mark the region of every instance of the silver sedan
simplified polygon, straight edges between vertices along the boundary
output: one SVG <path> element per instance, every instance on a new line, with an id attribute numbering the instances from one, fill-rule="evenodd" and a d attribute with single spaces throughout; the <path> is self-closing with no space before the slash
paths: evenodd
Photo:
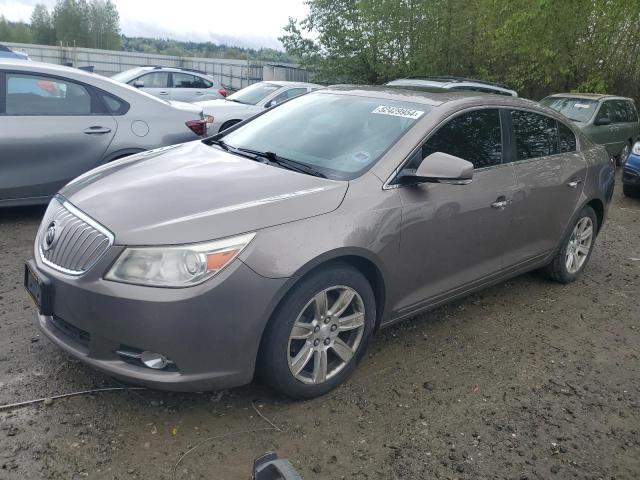
<path id="1" fill-rule="evenodd" d="M 253 84 L 229 96 L 225 99 L 212 100 L 194 103 L 203 108 L 204 112 L 211 120 L 208 126 L 208 134 L 212 135 L 224 130 L 271 107 L 276 106 L 284 101 L 324 87 L 316 84 L 300 82 L 276 81 L 266 81 Z"/>
<path id="2" fill-rule="evenodd" d="M 92 168 L 131 154 L 201 138 L 206 132 L 206 123 L 201 108 L 187 103 L 165 101 L 104 77 L 76 69 L 40 63 L 9 59 L 0 59 L 0 199 L 0 207 L 6 206 L 45 203 L 63 186 L 72 179 Z"/>

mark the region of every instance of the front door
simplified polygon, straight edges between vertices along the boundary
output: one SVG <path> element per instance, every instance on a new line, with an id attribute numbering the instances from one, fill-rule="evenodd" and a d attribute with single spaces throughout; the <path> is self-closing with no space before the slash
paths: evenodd
<path id="1" fill-rule="evenodd" d="M 96 112 L 96 102 L 89 87 L 62 78 L 22 73 L 7 72 L 4 76 L 0 72 L 0 79 L 4 84 L 4 108 L 0 115 L 0 202 L 14 199 L 50 197 L 72 179 L 99 164 L 116 131 L 117 125 L 112 116 Z"/>
<path id="2" fill-rule="evenodd" d="M 490 278 L 502 270 L 504 245 L 511 218 L 510 203 L 515 185 L 513 165 L 502 163 L 503 149 L 500 113 L 498 109 L 478 109 L 459 114 L 436 131 L 414 155 L 406 168 L 417 168 L 422 159 L 436 151 L 447 153 L 472 162 L 475 168 L 472 183 L 465 185 L 433 183 L 401 187 L 400 192 L 403 205 L 403 225 L 401 235 L 400 272 L 406 294 L 395 307 L 399 315 L 408 314 L 414 309 L 437 302 L 442 298 L 469 288 Z"/>
<path id="3" fill-rule="evenodd" d="M 535 262 L 549 255 L 559 244 L 577 206 L 586 179 L 587 163 L 581 154 L 577 151 L 576 138 L 571 129 L 565 124 L 547 116 L 524 110 L 512 110 L 510 113 L 513 126 L 513 148 L 512 156 L 517 182 L 517 189 L 514 195 L 512 207 L 513 217 L 505 252 L 505 263 L 507 267 L 523 265 L 529 262 Z"/>
<path id="4" fill-rule="evenodd" d="M 134 80 L 130 81 L 129 84 L 133 85 L 145 92 L 152 95 L 165 100 L 170 100 L 170 89 L 171 85 L 170 80 L 170 73 L 159 71 L 158 72 L 154 72 L 143 75 Z"/>

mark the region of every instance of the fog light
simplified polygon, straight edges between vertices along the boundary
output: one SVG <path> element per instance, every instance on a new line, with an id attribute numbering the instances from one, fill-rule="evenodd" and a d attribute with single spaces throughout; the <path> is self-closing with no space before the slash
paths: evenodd
<path id="1" fill-rule="evenodd" d="M 140 355 L 140 361 L 146 366 L 152 369 L 164 369 L 170 362 L 167 358 L 162 355 L 161 354 L 149 351 L 143 351 Z"/>

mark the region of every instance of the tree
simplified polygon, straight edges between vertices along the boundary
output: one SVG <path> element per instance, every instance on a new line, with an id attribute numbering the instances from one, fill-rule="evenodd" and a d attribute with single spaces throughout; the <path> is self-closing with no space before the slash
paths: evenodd
<path id="1" fill-rule="evenodd" d="M 65 45 L 74 46 L 89 46 L 89 19 L 90 11 L 89 6 L 86 0 L 58 0 L 54 8 L 53 15 L 53 21 L 55 29 L 57 41 Z"/>
<path id="2" fill-rule="evenodd" d="M 50 45 L 55 44 L 56 40 L 56 36 L 52 18 L 47 7 L 43 4 L 37 4 L 34 9 L 31 16 L 31 31 L 34 42 L 41 44 Z"/>

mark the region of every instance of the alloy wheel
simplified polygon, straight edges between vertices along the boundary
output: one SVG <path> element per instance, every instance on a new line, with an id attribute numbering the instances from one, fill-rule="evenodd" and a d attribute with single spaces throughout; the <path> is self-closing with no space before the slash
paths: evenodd
<path id="1" fill-rule="evenodd" d="M 577 273 L 583 266 L 588 256 L 590 251 L 594 233 L 593 223 L 590 217 L 582 217 L 577 223 L 570 237 L 566 251 L 565 260 L 566 269 L 571 274 Z"/>
<path id="2" fill-rule="evenodd" d="M 321 384 L 334 376 L 350 363 L 355 355 L 362 340 L 365 328 L 365 309 L 363 300 L 353 288 L 346 286 L 333 286 L 318 293 L 309 301 L 298 315 L 289 336 L 288 347 L 288 362 L 290 371 L 296 379 L 306 384 Z"/>

